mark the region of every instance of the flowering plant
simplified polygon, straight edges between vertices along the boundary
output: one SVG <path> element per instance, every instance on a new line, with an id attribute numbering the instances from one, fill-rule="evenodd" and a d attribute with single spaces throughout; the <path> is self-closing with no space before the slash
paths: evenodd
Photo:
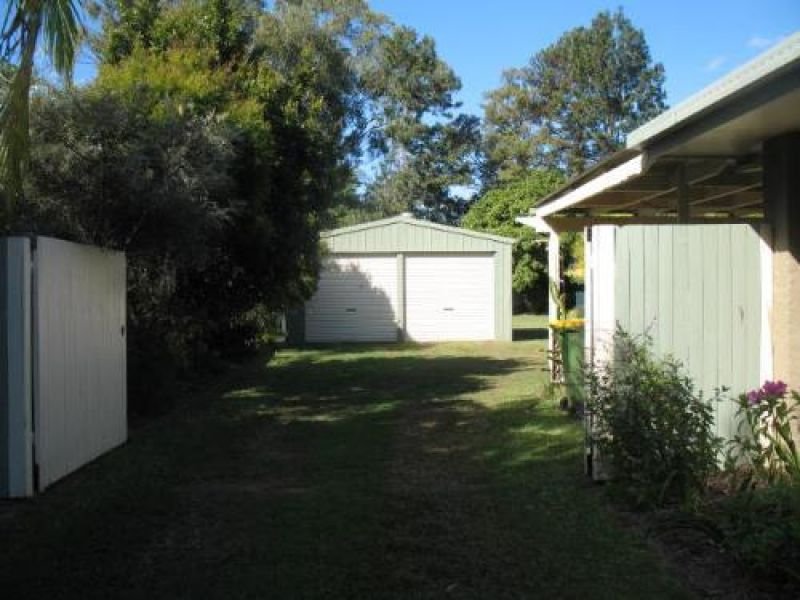
<path id="1" fill-rule="evenodd" d="M 735 455 L 749 463 L 754 477 L 768 483 L 773 483 L 783 479 L 800 484 L 800 453 L 793 437 L 793 423 L 800 418 L 797 413 L 800 402 L 800 395 L 795 391 L 790 392 L 787 385 L 781 381 L 766 381 L 761 388 L 747 392 L 739 397 L 737 414 L 741 421 L 738 435 L 733 440 Z"/>

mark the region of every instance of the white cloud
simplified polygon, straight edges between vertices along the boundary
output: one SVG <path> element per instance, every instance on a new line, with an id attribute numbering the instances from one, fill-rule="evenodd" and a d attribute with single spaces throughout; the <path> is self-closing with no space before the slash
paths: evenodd
<path id="1" fill-rule="evenodd" d="M 717 56 L 707 61 L 705 69 L 708 71 L 715 71 L 722 67 L 727 61 L 727 56 Z"/>
<path id="2" fill-rule="evenodd" d="M 774 44 L 777 40 L 773 38 L 769 38 L 761 36 L 755 35 L 748 39 L 747 44 L 749 48 L 761 49 L 766 48 Z"/>

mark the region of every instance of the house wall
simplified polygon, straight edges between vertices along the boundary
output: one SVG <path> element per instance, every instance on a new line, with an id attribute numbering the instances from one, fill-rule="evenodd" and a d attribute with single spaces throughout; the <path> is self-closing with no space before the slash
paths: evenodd
<path id="1" fill-rule="evenodd" d="M 512 243 L 491 239 L 468 230 L 455 231 L 433 227 L 427 222 L 403 221 L 378 222 L 374 225 L 323 234 L 322 239 L 329 252 L 336 254 L 381 253 L 401 255 L 415 253 L 493 253 L 495 266 L 495 328 L 497 339 L 511 341 L 512 335 Z"/>
<path id="2" fill-rule="evenodd" d="M 616 319 L 624 329 L 634 334 L 649 333 L 657 353 L 673 355 L 684 364 L 690 376 L 707 398 L 719 387 L 726 385 L 734 395 L 759 386 L 761 382 L 762 311 L 761 240 L 757 231 L 749 225 L 677 225 L 673 226 L 626 226 L 616 231 L 615 307 Z M 735 430 L 733 402 L 716 405 L 717 434 L 729 438 Z"/>

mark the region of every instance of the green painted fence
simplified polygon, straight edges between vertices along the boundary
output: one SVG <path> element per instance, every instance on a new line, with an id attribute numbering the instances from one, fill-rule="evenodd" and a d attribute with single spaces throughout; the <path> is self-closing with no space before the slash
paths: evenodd
<path id="1" fill-rule="evenodd" d="M 620 228 L 617 233 L 615 283 L 616 319 L 624 329 L 634 334 L 649 333 L 659 354 L 672 354 L 685 365 L 690 376 L 707 397 L 717 388 L 724 386 L 734 395 L 760 385 L 761 308 L 760 239 L 756 231 L 749 225 L 678 225 L 672 226 L 631 226 Z M 717 406 L 716 422 L 718 435 L 728 438 L 735 429 L 733 403 L 727 402 Z"/>

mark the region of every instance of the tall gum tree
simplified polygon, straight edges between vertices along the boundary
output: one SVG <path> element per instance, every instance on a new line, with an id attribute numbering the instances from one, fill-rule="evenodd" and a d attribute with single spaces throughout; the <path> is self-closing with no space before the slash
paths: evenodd
<path id="1" fill-rule="evenodd" d="M 525 66 L 505 71 L 501 87 L 488 94 L 485 113 L 486 182 L 513 178 L 532 168 L 556 169 L 569 176 L 582 171 L 622 147 L 627 133 L 665 110 L 664 67 L 653 62 L 643 31 L 636 28 L 620 9 L 616 13 L 600 12 L 588 26 L 572 29 L 563 35 L 552 45 L 536 53 Z"/>

